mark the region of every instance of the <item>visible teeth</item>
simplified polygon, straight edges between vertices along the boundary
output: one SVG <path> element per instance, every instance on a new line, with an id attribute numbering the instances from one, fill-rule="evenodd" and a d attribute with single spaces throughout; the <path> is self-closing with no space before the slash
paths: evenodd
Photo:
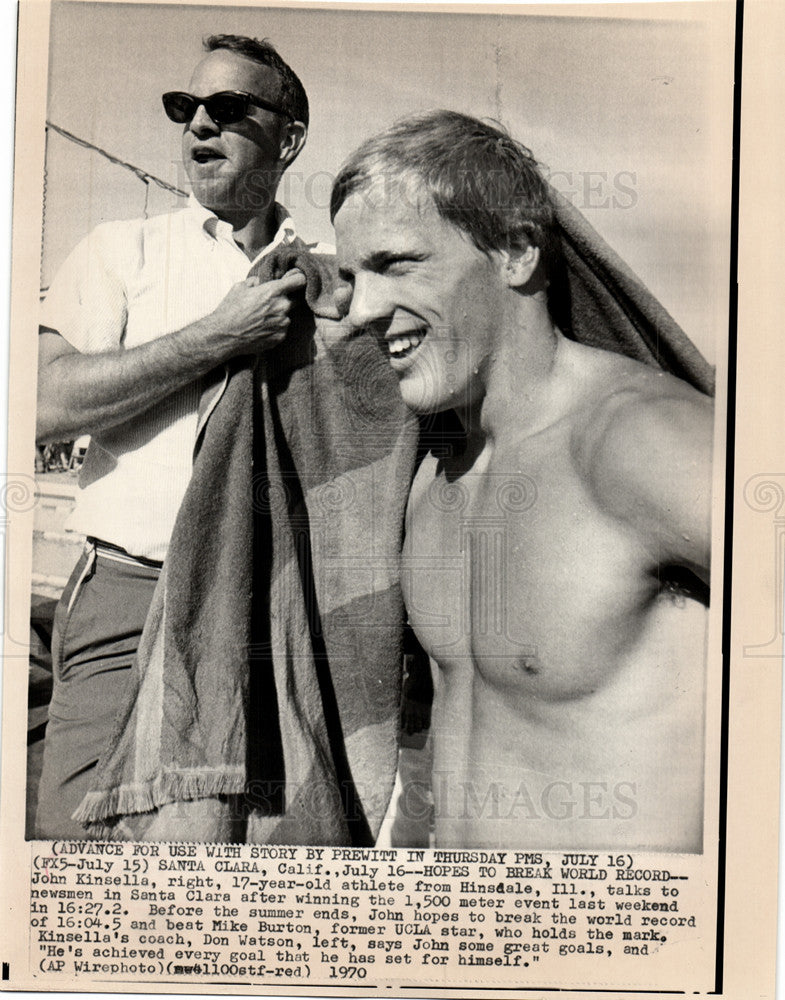
<path id="1" fill-rule="evenodd" d="M 423 338 L 416 334 L 411 336 L 405 335 L 394 339 L 388 342 L 388 350 L 391 355 L 396 355 L 401 354 L 410 349 L 419 346 Z"/>

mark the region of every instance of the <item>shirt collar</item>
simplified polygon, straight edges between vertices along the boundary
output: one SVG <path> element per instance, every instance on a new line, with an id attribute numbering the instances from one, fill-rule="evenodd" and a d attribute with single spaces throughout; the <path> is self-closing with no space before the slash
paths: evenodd
<path id="1" fill-rule="evenodd" d="M 233 238 L 231 226 L 217 217 L 215 213 L 201 205 L 192 193 L 188 200 L 188 209 L 196 222 L 209 237 L 215 240 L 229 241 L 239 250 Z M 269 253 L 279 245 L 291 243 L 297 235 L 294 223 L 287 209 L 283 205 L 275 203 L 275 218 L 277 230 L 270 244 L 263 248 L 255 260 L 259 259 Z"/>

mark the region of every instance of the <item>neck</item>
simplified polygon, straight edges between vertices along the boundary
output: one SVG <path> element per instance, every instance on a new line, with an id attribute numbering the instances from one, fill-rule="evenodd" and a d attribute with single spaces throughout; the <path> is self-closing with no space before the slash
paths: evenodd
<path id="1" fill-rule="evenodd" d="M 544 300 L 529 298 L 520 301 L 505 325 L 495 350 L 480 373 L 482 381 L 476 396 L 467 406 L 455 408 L 471 442 L 477 445 L 491 444 L 496 437 L 509 435 L 511 428 L 526 435 L 536 433 L 552 420 L 554 376 L 558 373 L 558 358 L 565 339 L 553 325 Z"/>
<path id="2" fill-rule="evenodd" d="M 250 260 L 255 259 L 259 252 L 271 242 L 277 230 L 275 202 L 271 201 L 270 205 L 261 214 L 235 213 L 222 213 L 221 218 L 232 226 L 234 240 Z"/>

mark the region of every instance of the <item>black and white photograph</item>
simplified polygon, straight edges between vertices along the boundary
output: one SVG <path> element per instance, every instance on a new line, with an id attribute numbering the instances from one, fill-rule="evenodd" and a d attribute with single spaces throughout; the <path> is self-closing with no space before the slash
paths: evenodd
<path id="1" fill-rule="evenodd" d="M 370 976 L 379 983 L 459 987 L 464 963 L 516 989 L 560 982 L 555 955 L 585 963 L 574 988 L 646 987 L 712 991 L 721 988 L 729 684 L 727 667 L 735 359 L 734 99 L 740 18 L 734 3 L 419 8 L 54 1 L 48 6 L 45 100 L 39 135 L 40 216 L 26 226 L 41 243 L 37 317 L 26 316 L 24 336 L 35 373 L 35 436 L 29 440 L 29 646 L 23 832 L 40 900 L 76 859 L 115 851 L 136 882 L 130 933 L 124 915 L 106 932 L 180 946 L 155 935 L 184 915 L 181 965 L 161 964 L 155 978 L 196 983 L 308 974 L 312 987 Z M 234 920 L 191 920 L 192 900 L 259 919 L 259 946 L 232 958 Z M 369 935 L 394 933 L 414 955 L 349 957 L 354 907 Z M 273 876 L 286 894 L 294 931 L 260 908 Z M 112 975 L 149 976 L 109 940 Z M 63 955 L 62 975 L 106 971 Z M 234 865 L 213 893 L 214 858 Z"/>
<path id="2" fill-rule="evenodd" d="M 40 839 L 89 837 L 374 845 L 382 832 L 397 847 L 625 848 L 701 852 L 703 840 L 706 640 L 710 577 L 714 366 L 727 338 L 728 121 L 711 103 L 710 26 L 697 22 L 443 14 L 215 9 L 56 3 L 52 7 L 35 465 L 48 516 L 33 553 L 34 730 L 29 769 L 29 835 Z"/>

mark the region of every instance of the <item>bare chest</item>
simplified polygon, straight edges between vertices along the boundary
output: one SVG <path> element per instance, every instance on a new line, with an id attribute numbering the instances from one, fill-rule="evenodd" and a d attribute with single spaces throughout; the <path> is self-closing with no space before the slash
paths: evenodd
<path id="1" fill-rule="evenodd" d="M 656 642 L 646 624 L 656 604 L 657 586 L 651 571 L 651 558 L 627 529 L 601 512 L 568 466 L 546 468 L 544 464 L 504 471 L 492 464 L 481 473 L 465 475 L 450 483 L 432 464 L 421 469 L 410 503 L 404 559 L 404 590 L 410 619 L 421 642 L 447 675 L 478 675 L 487 683 L 516 694 L 558 699 L 593 692 L 608 682 L 621 664 L 641 654 L 640 644 Z"/>

